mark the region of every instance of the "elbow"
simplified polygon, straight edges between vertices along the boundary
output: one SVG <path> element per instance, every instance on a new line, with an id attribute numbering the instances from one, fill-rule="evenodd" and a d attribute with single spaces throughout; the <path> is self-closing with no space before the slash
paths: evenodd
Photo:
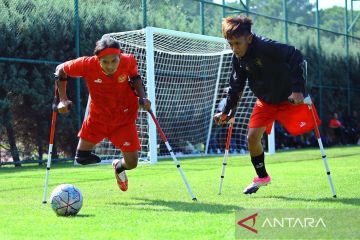
<path id="1" fill-rule="evenodd" d="M 56 67 L 55 74 L 54 72 L 55 78 L 56 78 L 60 80 L 61 79 L 66 79 L 67 77 L 67 75 L 64 70 L 64 64 L 62 64 L 64 63 L 60 64 Z"/>

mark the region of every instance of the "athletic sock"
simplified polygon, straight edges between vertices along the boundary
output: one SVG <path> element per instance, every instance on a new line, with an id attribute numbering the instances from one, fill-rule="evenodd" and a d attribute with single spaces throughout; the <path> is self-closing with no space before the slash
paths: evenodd
<path id="1" fill-rule="evenodd" d="M 268 176 L 267 172 L 266 171 L 264 160 L 264 152 L 260 155 L 255 157 L 251 157 L 251 160 L 257 174 L 260 178 L 264 178 Z"/>
<path id="2" fill-rule="evenodd" d="M 122 160 L 120 160 L 120 164 L 118 163 L 116 167 L 116 173 L 118 174 L 126 170 L 129 170 L 122 165 Z"/>

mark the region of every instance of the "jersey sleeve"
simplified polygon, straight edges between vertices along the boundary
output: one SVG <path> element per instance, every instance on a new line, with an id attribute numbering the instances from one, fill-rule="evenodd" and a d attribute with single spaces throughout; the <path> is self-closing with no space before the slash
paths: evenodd
<path id="1" fill-rule="evenodd" d="M 64 63 L 64 70 L 67 75 L 71 77 L 80 77 L 84 76 L 85 70 L 85 63 L 86 57 L 81 57 L 76 59 L 68 61 Z"/>
<path id="2" fill-rule="evenodd" d="M 131 54 L 129 59 L 130 59 L 129 71 L 128 73 L 130 78 L 133 77 L 137 76 L 138 74 L 138 69 L 136 60 L 134 56 L 132 55 Z"/>
<path id="3" fill-rule="evenodd" d="M 236 57 L 233 54 L 232 61 L 232 67 L 233 67 L 229 83 L 229 89 L 227 97 L 226 104 L 223 109 L 222 111 L 224 114 L 228 114 L 232 109 L 234 112 L 237 107 L 238 102 L 244 89 L 247 77 L 246 71 L 242 68 L 239 67 L 239 63 Z"/>

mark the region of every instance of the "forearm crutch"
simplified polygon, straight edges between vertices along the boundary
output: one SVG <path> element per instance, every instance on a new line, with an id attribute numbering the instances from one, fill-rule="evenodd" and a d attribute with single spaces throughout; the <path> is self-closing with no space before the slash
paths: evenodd
<path id="1" fill-rule="evenodd" d="M 328 178 L 329 183 L 332 191 L 333 197 L 336 198 L 336 193 L 333 184 L 332 179 L 330 174 L 330 170 L 327 162 L 327 158 L 325 152 L 322 142 L 320 134 L 316 120 L 314 111 L 312 107 L 312 101 L 310 96 L 308 96 L 304 99 L 304 103 L 307 104 L 307 105 L 311 112 L 314 124 L 314 129 L 316 136 L 321 152 L 324 163 L 326 170 Z"/>
<path id="2" fill-rule="evenodd" d="M 47 196 L 48 182 L 51 164 L 52 157 L 52 153 L 54 136 L 56 122 L 57 112 L 57 107 L 56 105 L 58 101 L 58 97 L 56 81 L 53 82 L 55 82 L 54 87 L 54 98 L 52 106 L 52 120 L 51 125 L 50 136 L 48 152 L 48 156 L 46 169 L 46 173 L 44 191 L 43 202 L 41 203 L 46 204 L 47 202 Z"/>
<path id="3" fill-rule="evenodd" d="M 223 180 L 225 175 L 225 170 L 227 163 L 227 159 L 229 151 L 230 144 L 232 132 L 233 126 L 234 121 L 235 123 L 235 119 L 233 118 L 232 117 L 229 121 L 229 125 L 228 130 L 226 143 L 224 156 L 222 166 L 222 171 L 220 181 L 219 191 L 218 194 L 221 195 L 222 189 Z"/>
<path id="4" fill-rule="evenodd" d="M 186 186 L 190 195 L 191 195 L 193 201 L 197 201 L 197 199 L 192 190 L 188 182 L 187 181 L 183 172 L 178 161 L 177 160 L 169 143 L 158 122 L 151 109 L 148 111 L 157 127 L 158 131 L 166 146 L 179 171 Z"/>

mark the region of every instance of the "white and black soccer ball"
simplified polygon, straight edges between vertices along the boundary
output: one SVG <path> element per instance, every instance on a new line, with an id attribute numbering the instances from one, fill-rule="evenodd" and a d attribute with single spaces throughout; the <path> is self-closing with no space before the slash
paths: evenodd
<path id="1" fill-rule="evenodd" d="M 82 194 L 81 193 L 79 189 L 74 186 L 70 184 L 61 184 L 54 189 L 51 194 L 50 200 L 52 209 L 54 210 L 57 215 L 64 216 L 73 216 L 77 214 L 80 210 L 82 206 L 83 200 Z"/>

